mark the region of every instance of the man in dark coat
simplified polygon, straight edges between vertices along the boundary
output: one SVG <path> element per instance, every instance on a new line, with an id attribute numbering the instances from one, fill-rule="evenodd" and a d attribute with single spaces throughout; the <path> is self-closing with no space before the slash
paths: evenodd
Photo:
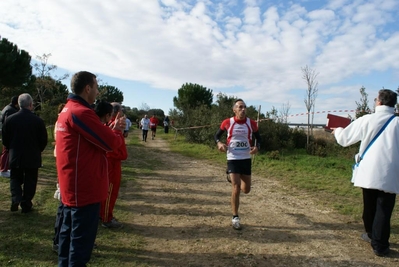
<path id="1" fill-rule="evenodd" d="M 20 109 L 18 112 L 8 117 L 2 127 L 2 140 L 3 144 L 9 151 L 9 162 L 11 171 L 10 176 L 10 187 L 12 202 L 10 211 L 18 211 L 18 207 L 21 205 L 22 213 L 26 213 L 32 211 L 32 200 L 35 194 L 38 177 L 38 169 L 42 164 L 41 153 L 47 145 L 48 136 L 44 122 L 32 112 L 33 108 L 33 100 L 31 96 L 25 93 L 18 96 L 18 102 Z"/>
<path id="2" fill-rule="evenodd" d="M 19 110 L 18 103 L 18 97 L 14 95 L 11 99 L 11 103 L 2 109 L 1 114 L 1 121 L 2 125 L 3 125 L 7 117 L 15 113 Z M 11 176 L 10 175 L 8 171 L 9 169 L 9 161 L 8 152 L 3 145 L 2 155 L 1 153 L 0 162 L 0 176 L 7 177 Z"/>
<path id="3" fill-rule="evenodd" d="M 18 98 L 17 96 L 13 96 L 11 99 L 11 103 L 9 105 L 5 106 L 1 112 L 1 122 L 3 125 L 7 117 L 15 113 L 19 110 L 18 103 Z"/>

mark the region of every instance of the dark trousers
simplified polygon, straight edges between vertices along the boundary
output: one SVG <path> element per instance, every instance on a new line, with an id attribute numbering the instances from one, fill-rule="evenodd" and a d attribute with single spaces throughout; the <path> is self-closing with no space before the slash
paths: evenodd
<path id="1" fill-rule="evenodd" d="M 90 259 L 92 252 L 97 232 L 100 208 L 100 202 L 82 207 L 69 207 L 65 205 L 63 207 L 63 221 L 59 235 L 58 266 L 63 267 L 75 266 L 77 267 L 86 266 Z"/>
<path id="2" fill-rule="evenodd" d="M 142 130 L 142 137 L 143 139 L 141 140 L 146 141 L 148 133 L 148 130 Z"/>
<path id="3" fill-rule="evenodd" d="M 164 126 L 164 133 L 168 133 L 169 129 L 169 127 L 168 126 Z"/>
<path id="4" fill-rule="evenodd" d="M 55 223 L 54 228 L 54 232 L 53 245 L 58 245 L 59 243 L 59 233 L 62 225 L 63 219 L 63 205 L 61 201 L 60 200 L 57 210 Z"/>
<path id="5" fill-rule="evenodd" d="M 396 194 L 387 193 L 379 190 L 371 189 L 367 189 L 363 188 L 363 219 L 365 229 L 371 239 L 371 245 L 373 249 L 379 251 L 379 252 L 383 251 L 389 247 L 390 227 L 390 221 L 393 209 L 395 205 Z"/>
<path id="6" fill-rule="evenodd" d="M 11 168 L 10 177 L 10 189 L 11 193 L 12 203 L 19 203 L 23 211 L 29 211 L 32 207 L 32 200 L 35 194 L 38 178 L 38 168 Z"/>

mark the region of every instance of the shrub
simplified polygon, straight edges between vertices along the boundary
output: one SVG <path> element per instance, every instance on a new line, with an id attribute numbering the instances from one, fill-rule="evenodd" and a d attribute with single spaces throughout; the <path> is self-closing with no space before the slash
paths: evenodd
<path id="1" fill-rule="evenodd" d="M 295 128 L 291 130 L 291 137 L 292 145 L 294 149 L 299 149 L 306 148 L 307 137 L 305 132 L 303 128 Z"/>
<path id="2" fill-rule="evenodd" d="M 280 158 L 280 152 L 277 150 L 273 150 L 275 151 L 270 151 L 268 154 L 268 158 L 274 160 L 279 160 Z"/>

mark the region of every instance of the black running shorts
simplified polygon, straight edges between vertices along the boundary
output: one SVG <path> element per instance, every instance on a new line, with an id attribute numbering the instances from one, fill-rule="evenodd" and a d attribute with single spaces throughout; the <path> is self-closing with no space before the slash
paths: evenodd
<path id="1" fill-rule="evenodd" d="M 228 160 L 227 163 L 227 173 L 236 173 L 246 175 L 251 175 L 251 159 L 245 159 L 241 160 Z"/>

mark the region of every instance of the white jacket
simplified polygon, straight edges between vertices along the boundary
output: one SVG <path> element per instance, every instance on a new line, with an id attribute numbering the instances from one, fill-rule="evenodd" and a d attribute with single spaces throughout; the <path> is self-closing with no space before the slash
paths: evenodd
<path id="1" fill-rule="evenodd" d="M 354 186 L 370 189 L 375 189 L 390 193 L 399 194 L 399 116 L 392 120 L 381 134 L 369 148 L 364 156 L 363 160 L 359 163 L 357 172 L 352 179 Z M 344 129 L 340 128 L 335 129 L 334 135 L 339 145 L 346 147 L 361 141 L 359 152 L 361 156 L 370 142 L 387 121 L 394 113 L 394 108 L 386 106 L 377 106 L 375 113 L 364 116 L 356 120 Z"/>

